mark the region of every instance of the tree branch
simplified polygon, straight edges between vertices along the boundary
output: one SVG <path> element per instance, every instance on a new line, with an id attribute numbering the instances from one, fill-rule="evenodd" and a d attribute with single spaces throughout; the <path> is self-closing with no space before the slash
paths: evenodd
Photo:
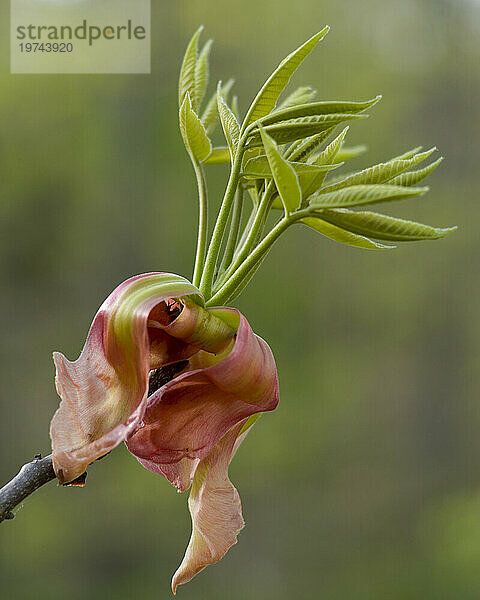
<path id="1" fill-rule="evenodd" d="M 43 458 L 38 453 L 32 461 L 23 465 L 18 474 L 2 488 L 0 490 L 0 522 L 14 518 L 13 509 L 17 506 L 25 499 L 39 488 L 49 482 L 56 478 L 51 454 Z M 188 361 L 181 361 L 176 363 L 159 368 L 150 372 L 148 396 L 149 396 L 171 380 L 188 365 Z M 66 485 L 83 485 L 85 481 L 86 473 L 75 480 Z"/>
<path id="2" fill-rule="evenodd" d="M 52 462 L 52 455 L 42 458 L 38 454 L 34 460 L 22 466 L 18 474 L 0 490 L 0 522 L 6 519 L 14 519 L 13 509 L 27 497 L 40 487 L 56 478 Z"/>

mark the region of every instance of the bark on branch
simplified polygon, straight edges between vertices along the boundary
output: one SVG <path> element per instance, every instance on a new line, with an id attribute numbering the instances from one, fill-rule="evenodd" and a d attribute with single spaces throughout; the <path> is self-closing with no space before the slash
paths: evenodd
<path id="1" fill-rule="evenodd" d="M 13 509 L 40 487 L 57 478 L 56 477 L 53 466 L 51 454 L 43 458 L 38 453 L 32 461 L 23 465 L 18 474 L 2 488 L 0 490 L 0 522 L 14 518 Z M 181 371 L 186 367 L 189 361 L 181 361 L 155 370 L 150 373 L 149 388 L 148 396 L 170 381 Z M 69 485 L 83 485 L 86 473 Z"/>
<path id="2" fill-rule="evenodd" d="M 42 458 L 38 454 L 34 460 L 22 466 L 18 474 L 0 490 L 0 522 L 6 519 L 14 519 L 13 509 L 18 505 L 27 497 L 40 487 L 56 478 L 52 462 L 52 455 Z"/>

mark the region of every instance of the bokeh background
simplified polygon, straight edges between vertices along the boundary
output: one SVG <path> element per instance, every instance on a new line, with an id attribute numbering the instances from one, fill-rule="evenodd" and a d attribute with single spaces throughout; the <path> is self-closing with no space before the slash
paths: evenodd
<path id="1" fill-rule="evenodd" d="M 241 493 L 247 525 L 227 557 L 178 592 L 186 600 L 244 599 L 471 600 L 480 598 L 480 377 L 479 256 L 480 2 L 474 0 L 333 0 L 152 1 L 152 74 L 131 76 L 9 75 L 8 3 L 0 6 L 0 284 L 0 481 L 7 481 L 35 452 L 49 452 L 48 423 L 57 405 L 51 351 L 59 349 L 72 359 L 78 355 L 93 315 L 105 296 L 125 277 L 153 269 L 191 275 L 197 211 L 194 179 L 176 127 L 176 78 L 186 42 L 201 22 L 215 42 L 212 64 L 213 80 L 234 76 L 243 111 L 270 71 L 292 49 L 327 23 L 333 29 L 295 77 L 295 84 L 317 86 L 320 99 L 363 99 L 383 94 L 370 119 L 352 125 L 349 144 L 367 143 L 369 154 L 355 160 L 358 168 L 388 158 L 419 144 L 438 146 L 446 161 L 428 180 L 433 190 L 424 198 L 388 206 L 389 213 L 439 225 L 459 224 L 459 231 L 442 241 L 405 245 L 392 252 L 378 253 L 341 246 L 303 228 L 293 229 L 281 240 L 237 304 L 276 353 L 281 383 L 281 407 L 261 420 L 231 466 L 231 477 Z M 23 600 L 169 598 L 169 579 L 180 561 L 191 530 L 185 495 L 177 495 L 167 482 L 139 467 L 123 447 L 90 471 L 86 488 L 57 489 L 53 482 L 28 499 L 13 521 L 0 526 L 0 583 L 2 597 Z M 217 203 L 227 176 L 224 167 L 210 167 L 209 183 L 212 200 Z"/>

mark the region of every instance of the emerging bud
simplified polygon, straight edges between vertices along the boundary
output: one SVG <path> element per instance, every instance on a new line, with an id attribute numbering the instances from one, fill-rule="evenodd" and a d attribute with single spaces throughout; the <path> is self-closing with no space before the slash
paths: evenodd
<path id="1" fill-rule="evenodd" d="M 51 423 L 51 432 L 54 468 L 60 483 L 70 482 L 82 474 L 90 463 L 107 453 L 123 441 L 143 466 L 165 477 L 181 492 L 192 487 L 189 503 L 193 527 L 191 539 L 183 561 L 172 581 L 172 589 L 188 581 L 205 566 L 219 560 L 235 542 L 243 523 L 240 498 L 228 477 L 228 466 L 236 449 L 261 412 L 273 410 L 278 405 L 278 382 L 275 361 L 267 343 L 254 334 L 246 319 L 237 310 L 226 308 L 206 308 L 199 290 L 180 276 L 152 272 L 129 279 L 114 290 L 96 314 L 80 357 L 73 363 L 57 352 L 54 356 L 57 369 L 56 386 L 62 401 Z M 148 395 L 150 372 L 156 368 L 182 361 L 178 375 Z"/>
<path id="2" fill-rule="evenodd" d="M 84 472 L 88 464 L 107 453 L 133 433 L 143 417 L 147 397 L 149 372 L 152 368 L 187 358 L 203 348 L 209 351 L 226 347 L 233 338 L 233 331 L 204 308 L 202 298 L 197 288 L 179 275 L 152 273 L 131 278 L 117 287 L 101 306 L 94 319 L 80 357 L 74 362 L 70 362 L 61 353 L 54 353 L 54 359 L 57 371 L 56 386 L 62 401 L 52 421 L 50 430 L 52 441 L 54 467 L 59 481 L 63 483 L 73 480 Z M 169 314 L 168 307 L 177 302 L 180 312 Z"/>

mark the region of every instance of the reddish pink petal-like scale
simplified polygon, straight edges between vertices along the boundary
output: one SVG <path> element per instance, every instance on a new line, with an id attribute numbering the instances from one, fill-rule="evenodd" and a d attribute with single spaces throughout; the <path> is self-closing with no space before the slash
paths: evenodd
<path id="1" fill-rule="evenodd" d="M 149 314 L 153 308 L 171 296 L 183 296 L 196 290 L 186 280 L 172 283 L 165 294 L 161 293 L 164 274 L 148 273 L 131 278 L 119 285 L 104 302 L 95 316 L 80 357 L 72 363 L 59 353 L 53 354 L 57 370 L 56 381 L 57 390 L 62 400 L 50 426 L 54 467 L 60 483 L 71 481 L 83 473 L 89 464 L 112 449 L 127 438 L 135 430 L 145 411 L 150 365 L 150 340 L 147 325 Z M 121 306 L 126 293 L 135 286 L 147 285 L 159 279 L 159 293 L 148 298 L 135 309 L 130 335 L 132 343 L 128 351 L 121 347 L 112 328 L 112 320 L 116 310 Z M 179 360 L 198 350 L 160 331 L 156 331 L 157 350 L 163 363 Z"/>
<path id="2" fill-rule="evenodd" d="M 172 581 L 172 588 L 175 594 L 177 586 L 188 581 L 206 566 L 220 560 L 232 545 L 236 543 L 237 535 L 244 524 L 238 492 L 228 478 L 228 467 L 234 453 L 247 433 L 241 431 L 248 418 L 257 413 L 273 410 L 278 405 L 278 383 L 275 362 L 269 346 L 252 331 L 246 319 L 238 313 L 239 325 L 234 345 L 227 355 L 216 357 L 202 351 L 191 357 L 189 369 L 161 388 L 149 398 L 143 422 L 127 442 L 128 449 L 135 454 L 142 465 L 154 472 L 164 476 L 181 492 L 192 486 L 189 503 L 192 520 L 192 535 L 184 558 Z"/>
<path id="3" fill-rule="evenodd" d="M 109 296 L 96 315 L 79 359 L 72 363 L 59 353 L 53 355 L 57 369 L 56 386 L 62 401 L 51 423 L 51 432 L 54 466 L 60 482 L 68 482 L 82 474 L 90 463 L 124 441 L 143 466 L 165 477 L 181 492 L 192 486 L 189 502 L 193 525 L 192 536 L 183 561 L 173 578 L 172 589 L 188 581 L 205 566 L 219 560 L 236 541 L 237 534 L 243 526 L 240 497 L 228 478 L 228 467 L 234 452 L 247 433 L 241 429 L 252 415 L 274 409 L 278 403 L 278 383 L 275 362 L 268 344 L 254 334 L 245 318 L 233 309 L 204 309 L 197 304 L 198 290 L 181 277 L 165 274 L 144 274 L 126 281 Z M 149 369 L 189 357 L 189 367 L 147 399 Z M 177 298 L 183 298 L 179 313 L 170 321 L 171 310 L 179 309 Z"/>
<path id="4" fill-rule="evenodd" d="M 255 413 L 273 410 L 278 405 L 278 384 L 275 362 L 269 346 L 262 339 L 255 335 L 243 315 L 239 315 L 240 322 L 234 346 L 227 356 L 212 364 L 212 355 L 202 351 L 191 357 L 189 369 L 161 388 L 148 399 L 147 406 L 142 424 L 127 442 L 128 449 L 139 458 L 144 466 L 157 473 L 163 474 L 180 490 L 188 489 L 188 460 L 191 464 L 190 480 L 196 467 L 196 459 L 202 459 L 207 456 L 218 441 L 235 425 Z M 175 469 L 165 467 L 181 462 L 182 475 Z"/>
<path id="5" fill-rule="evenodd" d="M 172 579 L 172 590 L 175 595 L 177 586 L 188 582 L 200 571 L 207 566 L 220 560 L 237 540 L 237 536 L 244 524 L 239 494 L 228 478 L 228 467 L 235 449 L 236 440 L 243 423 L 239 423 L 220 440 L 207 457 L 200 462 L 196 470 L 189 499 L 189 505 L 192 521 L 192 534 L 183 560 Z"/>

